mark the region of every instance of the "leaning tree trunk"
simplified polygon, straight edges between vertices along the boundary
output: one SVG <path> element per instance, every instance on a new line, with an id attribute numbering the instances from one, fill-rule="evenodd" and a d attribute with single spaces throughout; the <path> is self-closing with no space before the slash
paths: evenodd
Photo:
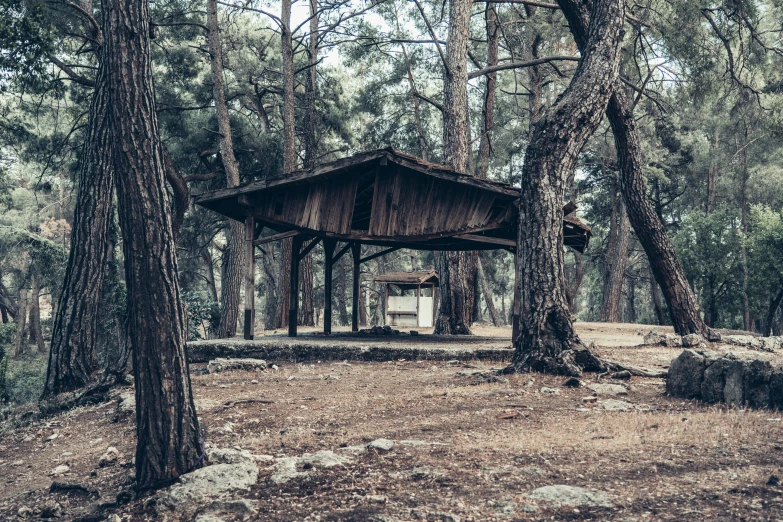
<path id="1" fill-rule="evenodd" d="M 520 333 L 515 342 L 515 353 L 509 370 L 535 370 L 576 376 L 582 369 L 594 370 L 603 368 L 603 364 L 586 349 L 574 330 L 564 291 L 562 232 L 564 190 L 569 175 L 575 167 L 580 151 L 599 124 L 617 77 L 623 33 L 624 0 L 594 0 L 591 4 L 592 23 L 589 28 L 588 42 L 571 83 L 555 104 L 535 124 L 526 153 L 521 186 L 517 250 L 520 300 Z M 569 20 L 569 3 L 560 1 L 561 7 Z"/>
<path id="2" fill-rule="evenodd" d="M 481 287 L 481 293 L 483 294 L 492 323 L 497 327 L 502 326 L 502 322 L 501 318 L 498 314 L 494 304 L 493 297 L 486 279 L 481 260 L 479 257 L 477 260 L 477 278 Z"/>
<path id="3" fill-rule="evenodd" d="M 165 187 L 165 169 L 155 105 L 150 44 L 150 14 L 147 0 L 103 0 L 104 41 L 101 50 L 101 61 L 109 72 L 108 99 L 111 115 L 119 222 L 122 231 L 127 291 L 127 308 L 130 340 L 132 349 L 136 405 L 137 446 L 135 460 L 138 489 L 153 488 L 167 483 L 199 466 L 203 457 L 200 429 L 192 396 L 185 346 L 187 332 L 184 309 L 180 293 L 175 243 L 173 237 L 170 206 Z"/>
<path id="4" fill-rule="evenodd" d="M 647 196 L 646 178 L 643 171 L 643 155 L 640 137 L 636 127 L 631 104 L 621 82 L 617 79 L 614 91 L 609 101 L 606 112 L 614 137 L 620 171 L 620 189 L 623 196 L 631 225 L 647 256 L 654 276 L 666 300 L 674 329 L 679 334 L 699 333 L 709 337 L 711 333 L 702 319 L 698 303 L 685 276 L 665 227 Z M 577 0 L 558 0 L 561 6 L 568 6 L 564 10 L 576 42 L 580 49 L 586 49 L 590 15 L 584 5 Z"/>
<path id="5" fill-rule="evenodd" d="M 443 121 L 444 163 L 459 172 L 466 173 L 468 169 L 470 149 L 468 135 L 467 51 L 472 0 L 450 0 L 448 45 L 446 55 L 444 86 Z M 473 266 L 470 253 L 448 252 L 438 252 L 436 258 L 440 279 L 440 291 L 441 295 L 434 334 L 471 334 L 469 327 L 473 302 L 472 274 L 469 265 Z"/>
<path id="6" fill-rule="evenodd" d="M 111 167 L 113 151 L 110 124 L 110 105 L 107 88 L 108 74 L 107 65 L 100 59 L 98 65 L 78 179 L 77 197 L 71 236 L 69 258 L 53 324 L 48 366 L 43 392 L 44 398 L 82 387 L 90 382 L 95 363 L 94 358 L 98 336 L 101 294 L 108 264 L 109 236 L 112 213 L 114 173 Z"/>
<path id="7" fill-rule="evenodd" d="M 237 187 L 240 182 L 238 163 L 234 154 L 232 133 L 226 99 L 223 69 L 222 45 L 220 39 L 217 0 L 207 0 L 207 24 L 213 94 L 220 137 L 219 146 L 228 188 Z M 240 291 L 243 284 L 245 259 L 244 224 L 232 219 L 229 223 L 229 231 L 227 239 L 226 260 L 224 276 L 221 282 L 221 318 L 215 335 L 219 338 L 235 337 L 239 315 Z"/>

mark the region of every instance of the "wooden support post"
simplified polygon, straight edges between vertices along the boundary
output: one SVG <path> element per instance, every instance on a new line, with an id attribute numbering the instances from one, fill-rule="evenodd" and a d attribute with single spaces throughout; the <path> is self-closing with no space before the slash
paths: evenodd
<path id="1" fill-rule="evenodd" d="M 359 307 L 363 305 L 360 301 L 360 286 L 361 248 L 361 243 L 353 243 L 351 246 L 353 261 L 353 291 L 352 296 L 353 300 L 352 307 L 352 332 L 358 332 L 359 314 Z"/>
<path id="2" fill-rule="evenodd" d="M 248 215 L 245 221 L 245 243 L 246 253 L 245 296 L 244 329 L 244 339 L 249 340 L 254 340 L 255 310 L 255 254 L 254 239 L 255 230 L 254 215 Z"/>
<path id="3" fill-rule="evenodd" d="M 512 343 L 515 343 L 520 333 L 520 319 L 521 305 L 520 300 L 521 298 L 519 284 L 519 275 L 518 256 L 515 252 L 514 259 L 514 289 L 513 294 L 512 317 Z"/>
<path id="4" fill-rule="evenodd" d="M 292 237 L 292 248 L 290 264 L 290 285 L 288 325 L 288 333 L 289 337 L 297 337 L 297 332 L 299 297 L 299 272 L 300 252 L 303 241 L 303 237 L 299 235 Z"/>
<path id="5" fill-rule="evenodd" d="M 334 259 L 333 258 L 336 245 L 336 240 L 332 239 L 323 239 L 324 257 L 324 309 L 323 330 L 325 334 L 330 334 L 332 326 L 332 280 Z"/>
<path id="6" fill-rule="evenodd" d="M 416 304 L 416 321 L 417 327 L 421 327 L 420 305 L 421 288 L 421 284 L 420 283 L 417 287 L 416 292 L 416 299 L 417 297 Z"/>

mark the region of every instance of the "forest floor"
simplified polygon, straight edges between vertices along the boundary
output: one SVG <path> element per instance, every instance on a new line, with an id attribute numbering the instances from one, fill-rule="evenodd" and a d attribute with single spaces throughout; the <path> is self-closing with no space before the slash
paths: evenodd
<path id="1" fill-rule="evenodd" d="M 420 520 L 456 521 L 525 520 L 783 520 L 783 489 L 771 476 L 783 477 L 783 425 L 780 413 L 713 406 L 666 397 L 663 379 L 633 377 L 628 381 L 599 380 L 628 387 L 620 396 L 597 394 L 587 387 L 599 383 L 597 374 L 584 374 L 580 388 L 564 387 L 565 378 L 531 373 L 498 378 L 490 371 L 502 365 L 490 362 L 394 361 L 379 363 L 357 362 L 279 363 L 277 369 L 204 374 L 198 364 L 192 368 L 193 393 L 209 446 L 242 448 L 262 456 L 257 484 L 237 497 L 258 501 L 255 520 L 274 521 L 316 520 L 395 521 Z M 28 426 L 0 432 L 0 520 L 19 520 L 20 509 L 31 508 L 30 518 L 39 518 L 41 507 L 56 500 L 63 508 L 62 520 L 76 519 L 106 501 L 101 513 L 118 515 L 122 520 L 157 519 L 146 495 L 119 505 L 112 504 L 118 493 L 133 485 L 134 418 L 118 416 L 115 401 L 72 411 Z M 650 327 L 639 325 L 582 325 L 580 329 L 585 340 L 594 340 L 603 356 L 644 366 L 665 365 L 682 351 L 678 348 L 637 346 Z M 526 492 L 548 485 L 578 486 L 605 493 L 612 507 L 559 507 L 526 498 Z M 277 470 L 274 458 L 298 456 L 325 449 L 351 459 L 332 469 L 303 466 L 301 477 L 278 485 L 269 479 Z M 78 491 L 48 493 L 54 480 L 101 491 L 100 500 Z M 110 445 L 121 452 L 116 464 L 100 468 L 99 460 Z M 359 447 L 380 438 L 396 441 L 387 451 Z M 69 466 L 62 476 L 50 476 L 57 465 Z M 237 402 L 247 398 L 265 402 Z"/>

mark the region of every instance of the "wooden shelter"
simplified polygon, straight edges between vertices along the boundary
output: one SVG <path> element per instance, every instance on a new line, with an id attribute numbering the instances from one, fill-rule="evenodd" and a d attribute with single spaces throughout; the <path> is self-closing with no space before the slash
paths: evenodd
<path id="1" fill-rule="evenodd" d="M 428 271 L 396 272 L 386 273 L 375 277 L 375 282 L 384 284 L 384 297 L 386 324 L 393 326 L 430 327 L 434 326 L 435 311 L 434 288 L 440 285 L 437 273 L 433 269 Z M 391 295 L 388 288 L 393 285 L 401 290 L 401 295 Z M 424 295 L 422 290 L 430 289 L 429 295 Z M 405 291 L 411 291 L 413 295 L 405 295 Z"/>
<path id="2" fill-rule="evenodd" d="M 312 168 L 247 183 L 235 188 L 217 190 L 195 197 L 196 203 L 230 218 L 245 222 L 248 265 L 245 296 L 254 295 L 254 246 L 289 237 L 293 238 L 290 286 L 292 296 L 298 295 L 298 263 L 321 241 L 325 252 L 325 291 L 324 332 L 331 333 L 331 275 L 334 262 L 350 250 L 354 261 L 353 299 L 358 302 L 359 264 L 402 248 L 421 250 L 468 250 L 503 249 L 514 252 L 517 238 L 519 189 L 503 183 L 472 177 L 388 148 L 365 152 Z M 591 229 L 569 215 L 564 221 L 564 244 L 581 252 L 587 247 Z M 253 338 L 254 299 L 246 297 L 245 322 L 245 339 Z M 289 307 L 289 336 L 295 336 L 298 311 L 298 298 L 292 298 Z M 362 244 L 387 247 L 381 251 L 362 257 Z M 353 306 L 352 329 L 358 330 L 358 308 Z M 345 243 L 335 255 L 338 242 Z M 565 208 L 567 214 L 576 209 Z"/>

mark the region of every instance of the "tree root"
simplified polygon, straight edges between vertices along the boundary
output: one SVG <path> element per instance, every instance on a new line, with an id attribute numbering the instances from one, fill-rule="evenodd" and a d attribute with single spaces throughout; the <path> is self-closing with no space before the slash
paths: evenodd
<path id="1" fill-rule="evenodd" d="M 552 357 L 539 352 L 528 354 L 520 361 L 515 361 L 497 373 L 501 374 L 524 373 L 532 371 L 542 373 L 574 377 L 579 377 L 583 371 L 591 372 L 628 371 L 631 375 L 655 378 L 665 378 L 668 372 L 664 370 L 656 370 L 605 359 L 595 354 L 591 349 L 582 345 L 562 352 L 558 357 Z"/>

